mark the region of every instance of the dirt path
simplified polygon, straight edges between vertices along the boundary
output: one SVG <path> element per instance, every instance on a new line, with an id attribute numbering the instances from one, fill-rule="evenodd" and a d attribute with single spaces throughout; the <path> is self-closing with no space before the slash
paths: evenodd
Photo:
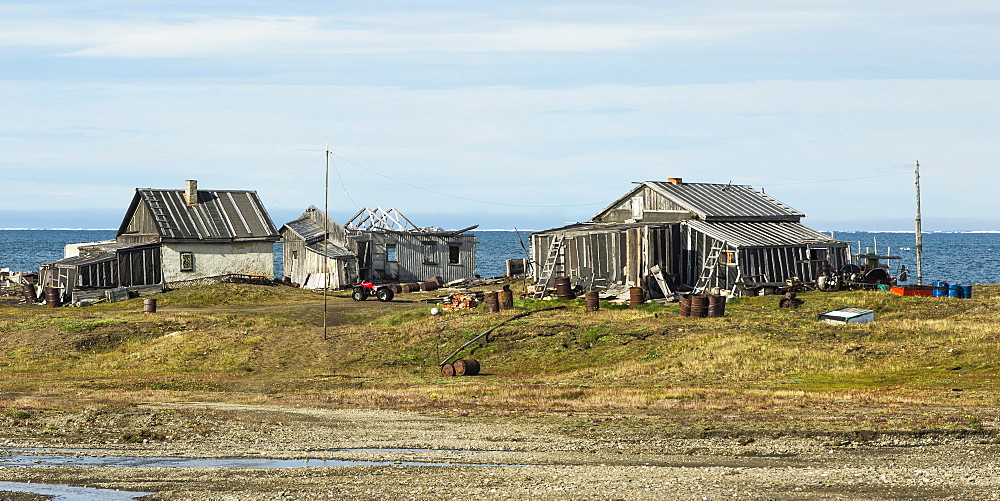
<path id="1" fill-rule="evenodd" d="M 93 467 L 2 467 L 0 481 L 53 483 L 152 492 L 151 499 L 625 499 L 996 499 L 1000 488 L 999 447 L 982 439 L 933 437 L 917 439 L 876 438 L 865 444 L 827 438 L 679 439 L 640 436 L 625 428 L 611 440 L 568 431 L 559 419 L 524 421 L 446 417 L 397 411 L 351 410 L 194 402 L 99 408 L 47 417 L 41 431 L 14 433 L 4 443 L 8 455 L 30 446 L 82 455 L 325 459 L 357 462 L 351 465 L 276 469 Z"/>

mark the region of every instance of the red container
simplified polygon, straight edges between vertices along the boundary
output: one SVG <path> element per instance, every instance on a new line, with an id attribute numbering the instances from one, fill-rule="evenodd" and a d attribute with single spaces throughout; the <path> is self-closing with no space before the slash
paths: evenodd
<path id="1" fill-rule="evenodd" d="M 931 297 L 934 289 L 934 287 L 930 286 L 908 285 L 904 286 L 893 286 L 890 291 L 901 296 Z"/>

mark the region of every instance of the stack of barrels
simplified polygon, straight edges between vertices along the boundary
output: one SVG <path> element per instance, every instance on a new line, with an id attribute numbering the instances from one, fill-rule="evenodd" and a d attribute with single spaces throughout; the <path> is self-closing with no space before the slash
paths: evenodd
<path id="1" fill-rule="evenodd" d="M 575 292 L 573 292 L 569 276 L 564 276 L 562 277 L 556 277 L 555 282 L 556 296 L 561 299 L 568 300 L 572 300 L 576 298 Z"/>
<path id="2" fill-rule="evenodd" d="M 481 367 L 479 361 L 475 359 L 462 359 L 451 363 L 447 363 L 441 366 L 441 374 L 446 377 L 457 376 L 473 376 L 479 374 Z"/>
<path id="3" fill-rule="evenodd" d="M 700 317 L 723 317 L 725 313 L 726 296 L 720 295 L 690 294 L 682 294 L 679 300 L 679 313 L 681 316 Z"/>

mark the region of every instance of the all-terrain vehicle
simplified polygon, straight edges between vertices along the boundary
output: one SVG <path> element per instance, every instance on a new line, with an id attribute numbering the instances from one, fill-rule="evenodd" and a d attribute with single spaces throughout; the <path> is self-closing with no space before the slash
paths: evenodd
<path id="1" fill-rule="evenodd" d="M 375 296 L 379 301 L 386 302 L 392 301 L 394 297 L 394 292 L 391 286 L 387 284 L 375 284 L 369 281 L 365 281 L 353 287 L 352 298 L 356 301 L 363 301 L 371 296 Z"/>

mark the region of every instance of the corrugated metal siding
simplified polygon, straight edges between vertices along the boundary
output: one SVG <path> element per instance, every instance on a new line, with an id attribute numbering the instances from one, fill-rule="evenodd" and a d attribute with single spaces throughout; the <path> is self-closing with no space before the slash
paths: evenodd
<path id="1" fill-rule="evenodd" d="M 137 189 L 137 195 L 149 211 L 149 215 L 162 238 L 172 240 L 227 241 L 250 240 L 277 240 L 278 233 L 255 191 L 199 191 L 199 204 L 187 205 L 183 190 Z"/>
<path id="2" fill-rule="evenodd" d="M 676 202 L 679 206 L 693 211 L 705 220 L 720 219 L 758 219 L 775 220 L 779 219 L 795 221 L 804 216 L 804 214 L 765 194 L 745 185 L 735 185 L 695 183 L 677 185 L 663 182 L 648 182 L 645 184 L 662 195 Z"/>
<path id="3" fill-rule="evenodd" d="M 832 243 L 838 241 L 829 236 L 795 222 L 708 222 L 693 220 L 682 223 L 716 239 L 740 247 L 782 246 L 809 243 Z"/>

